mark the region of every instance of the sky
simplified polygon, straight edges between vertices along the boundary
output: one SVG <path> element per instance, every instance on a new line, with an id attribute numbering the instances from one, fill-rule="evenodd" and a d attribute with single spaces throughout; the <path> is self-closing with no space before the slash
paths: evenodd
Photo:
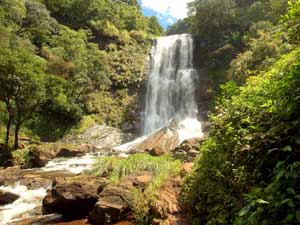
<path id="1" fill-rule="evenodd" d="M 179 19 L 185 18 L 187 15 L 187 3 L 192 1 L 190 0 L 139 0 L 139 2 L 142 8 L 144 16 L 156 16 L 163 27 L 166 28 L 169 26 L 173 24 Z"/>

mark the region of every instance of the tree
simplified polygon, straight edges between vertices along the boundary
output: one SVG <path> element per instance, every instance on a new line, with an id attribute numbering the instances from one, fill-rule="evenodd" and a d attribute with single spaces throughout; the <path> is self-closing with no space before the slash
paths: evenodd
<path id="1" fill-rule="evenodd" d="M 1 49 L 0 56 L 0 81 L 1 85 L 0 94 L 0 100 L 6 104 L 6 109 L 8 116 L 6 136 L 5 144 L 8 148 L 10 133 L 10 129 L 13 124 L 15 124 L 15 132 L 14 149 L 18 148 L 18 137 L 20 129 L 23 124 L 27 120 L 36 112 L 46 99 L 46 95 L 44 81 L 45 74 L 44 73 L 44 62 L 38 57 L 24 50 L 16 49 L 7 49 Z"/>
<path id="2" fill-rule="evenodd" d="M 152 17 L 148 18 L 148 22 L 149 32 L 154 35 L 158 36 L 162 34 L 164 31 L 163 27 L 161 26 L 157 20 L 158 19 L 154 16 L 150 16 Z"/>
<path id="3" fill-rule="evenodd" d="M 191 22 L 191 17 L 186 17 L 188 18 L 181 19 L 179 20 L 174 24 L 168 27 L 166 32 L 167 32 L 168 35 L 177 34 L 188 33 L 190 32 Z"/>
<path id="4" fill-rule="evenodd" d="M 39 47 L 44 43 L 48 41 L 53 33 L 57 33 L 58 29 L 58 25 L 55 19 L 50 16 L 50 13 L 45 6 L 45 5 L 35 0 L 27 0 L 25 4 L 26 8 L 26 15 L 20 24 L 20 26 L 17 32 L 17 35 L 21 35 L 22 37 L 26 33 L 28 34 L 32 42 Z"/>
<path id="5" fill-rule="evenodd" d="M 225 35 L 227 31 L 233 25 L 236 12 L 236 3 L 232 0 L 197 0 L 189 4 L 190 10 L 191 15 L 194 15 L 193 29 L 194 33 L 198 34 L 202 38 L 207 40 L 211 42 L 218 42 L 220 38 L 224 38 L 224 33 Z"/>
<path id="6" fill-rule="evenodd" d="M 300 42 L 300 1 L 297 1 L 293 2 L 291 1 L 290 0 L 287 14 L 284 16 L 283 20 L 285 27 L 286 27 L 289 41 L 294 44 L 299 44 Z"/>

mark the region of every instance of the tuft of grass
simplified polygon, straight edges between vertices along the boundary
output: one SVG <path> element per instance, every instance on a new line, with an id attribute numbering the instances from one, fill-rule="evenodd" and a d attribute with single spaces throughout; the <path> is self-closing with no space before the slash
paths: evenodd
<path id="1" fill-rule="evenodd" d="M 13 164 L 16 165 L 23 165 L 23 166 L 28 164 L 30 160 L 30 155 L 31 149 L 32 148 L 28 147 L 24 149 L 19 149 L 12 152 Z"/>
<path id="2" fill-rule="evenodd" d="M 159 157 L 154 157 L 147 154 L 134 154 L 125 159 L 119 159 L 113 156 L 99 158 L 99 159 L 94 166 L 92 173 L 98 176 L 108 176 L 111 181 L 117 182 L 124 177 L 136 172 L 143 171 L 147 171 L 152 173 L 156 176 L 161 176 L 166 175 L 170 176 L 172 175 L 179 174 L 181 169 L 181 162 L 178 160 L 174 160 L 170 155 L 166 155 Z"/>

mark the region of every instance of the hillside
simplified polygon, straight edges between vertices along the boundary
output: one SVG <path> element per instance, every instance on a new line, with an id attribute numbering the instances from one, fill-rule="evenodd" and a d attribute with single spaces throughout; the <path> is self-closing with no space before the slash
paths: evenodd
<path id="1" fill-rule="evenodd" d="M 146 62 L 152 39 L 163 32 L 155 17 L 148 18 L 143 16 L 139 7 L 135 1 L 112 1 L 108 0 L 86 1 L 79 0 L 65 1 L 47 0 L 43 1 L 33 0 L 1 0 L 0 4 L 1 48 L 0 54 L 1 110 L 0 118 L 1 128 L 0 133 L 3 143 L 10 142 L 5 136 L 5 127 L 11 127 L 10 131 L 16 131 L 39 140 L 54 141 L 60 138 L 71 129 L 81 129 L 94 123 L 106 124 L 116 126 L 126 124 L 134 130 L 135 117 L 138 113 L 138 94 L 141 87 L 144 83 Z"/>

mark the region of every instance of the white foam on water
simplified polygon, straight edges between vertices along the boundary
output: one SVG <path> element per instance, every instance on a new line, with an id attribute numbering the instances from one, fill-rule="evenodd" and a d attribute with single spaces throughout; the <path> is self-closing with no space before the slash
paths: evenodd
<path id="1" fill-rule="evenodd" d="M 49 162 L 46 166 L 42 168 L 42 171 L 68 171 L 75 174 L 78 174 L 86 170 L 90 170 L 95 161 L 97 157 L 96 156 L 91 154 L 88 154 L 81 157 L 67 158 L 56 158 Z"/>
<path id="2" fill-rule="evenodd" d="M 179 139 L 180 143 L 181 143 L 186 140 L 193 138 L 202 138 L 204 135 L 202 131 L 202 129 L 201 122 L 194 118 L 187 118 L 179 122 L 179 127 L 177 131 L 179 136 Z"/>
<path id="3" fill-rule="evenodd" d="M 113 148 L 114 151 L 122 153 L 128 153 L 128 149 L 131 149 L 131 147 L 135 146 L 135 145 L 140 143 L 147 139 L 148 136 L 143 136 L 141 137 L 140 137 L 136 139 L 135 140 L 124 144 Z"/>
<path id="4" fill-rule="evenodd" d="M 2 186 L 1 185 L 0 190 L 5 192 L 9 192 L 17 195 L 20 196 L 17 200 L 10 204 L 2 206 L 0 206 L 0 225 L 6 225 L 10 222 L 11 222 L 15 219 L 19 219 L 29 217 L 29 213 L 37 207 L 42 205 L 42 201 L 43 199 L 46 195 L 46 189 L 42 188 L 35 190 L 29 190 L 26 186 L 18 184 L 13 185 L 15 186 Z"/>

